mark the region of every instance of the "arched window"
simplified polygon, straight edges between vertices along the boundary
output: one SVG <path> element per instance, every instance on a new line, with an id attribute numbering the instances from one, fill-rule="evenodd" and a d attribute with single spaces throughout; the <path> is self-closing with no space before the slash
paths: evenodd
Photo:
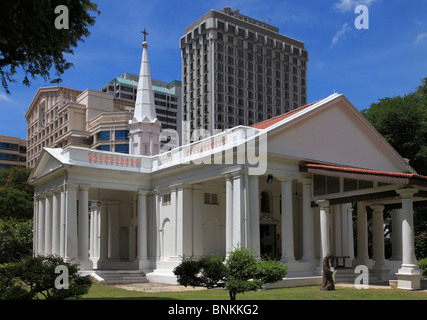
<path id="1" fill-rule="evenodd" d="M 261 212 L 268 213 L 270 213 L 271 212 L 270 207 L 270 196 L 268 192 L 264 191 L 262 192 L 261 193 Z"/>

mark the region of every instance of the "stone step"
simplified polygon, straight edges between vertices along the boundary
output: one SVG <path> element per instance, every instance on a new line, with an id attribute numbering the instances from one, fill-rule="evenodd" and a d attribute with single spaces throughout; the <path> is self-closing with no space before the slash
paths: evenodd
<path id="1" fill-rule="evenodd" d="M 102 279 L 100 282 L 107 285 L 122 284 L 145 283 L 149 282 L 144 273 L 138 270 L 132 270 L 134 271 L 128 270 L 106 270 L 104 271 L 97 271 L 96 273 L 98 277 Z"/>
<path id="2" fill-rule="evenodd" d="M 359 273 L 354 273 L 354 269 L 352 268 L 345 268 L 341 269 L 335 269 L 336 273 L 335 274 L 335 283 L 354 283 L 355 279 L 361 274 Z M 369 280 L 370 282 L 375 281 L 380 281 L 380 277 L 374 274 L 370 273 L 369 276 Z"/>

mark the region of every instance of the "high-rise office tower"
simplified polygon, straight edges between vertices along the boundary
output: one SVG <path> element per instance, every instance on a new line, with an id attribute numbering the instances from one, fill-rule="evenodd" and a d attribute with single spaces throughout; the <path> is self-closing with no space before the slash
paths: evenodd
<path id="1" fill-rule="evenodd" d="M 182 59 L 183 108 L 182 113 L 183 124 L 182 139 L 183 143 L 189 142 L 192 133 L 197 129 L 207 130 L 204 134 L 214 134 L 216 129 L 221 130 L 239 125 L 250 125 L 294 109 L 307 103 L 307 69 L 308 53 L 304 47 L 304 43 L 279 33 L 279 29 L 266 23 L 250 18 L 228 8 L 219 11 L 211 10 L 184 30 L 184 35 L 180 40 Z"/>

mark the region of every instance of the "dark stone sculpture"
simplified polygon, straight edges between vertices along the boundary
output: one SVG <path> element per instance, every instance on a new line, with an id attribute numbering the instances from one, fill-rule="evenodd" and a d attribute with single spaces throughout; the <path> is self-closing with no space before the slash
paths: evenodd
<path id="1" fill-rule="evenodd" d="M 330 260 L 332 258 L 332 254 L 329 253 L 324 257 L 323 262 L 323 282 L 321 290 L 327 291 L 334 290 L 335 290 L 335 287 L 333 277 L 333 272 L 331 271 Z"/>

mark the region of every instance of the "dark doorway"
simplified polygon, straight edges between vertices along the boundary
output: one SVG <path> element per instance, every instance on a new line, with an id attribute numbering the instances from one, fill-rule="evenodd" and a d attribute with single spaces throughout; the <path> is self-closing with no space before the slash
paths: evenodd
<path id="1" fill-rule="evenodd" d="M 276 237 L 276 226 L 272 224 L 261 224 L 260 227 L 260 246 L 261 256 L 267 256 L 272 259 L 276 259 L 277 254 Z"/>

